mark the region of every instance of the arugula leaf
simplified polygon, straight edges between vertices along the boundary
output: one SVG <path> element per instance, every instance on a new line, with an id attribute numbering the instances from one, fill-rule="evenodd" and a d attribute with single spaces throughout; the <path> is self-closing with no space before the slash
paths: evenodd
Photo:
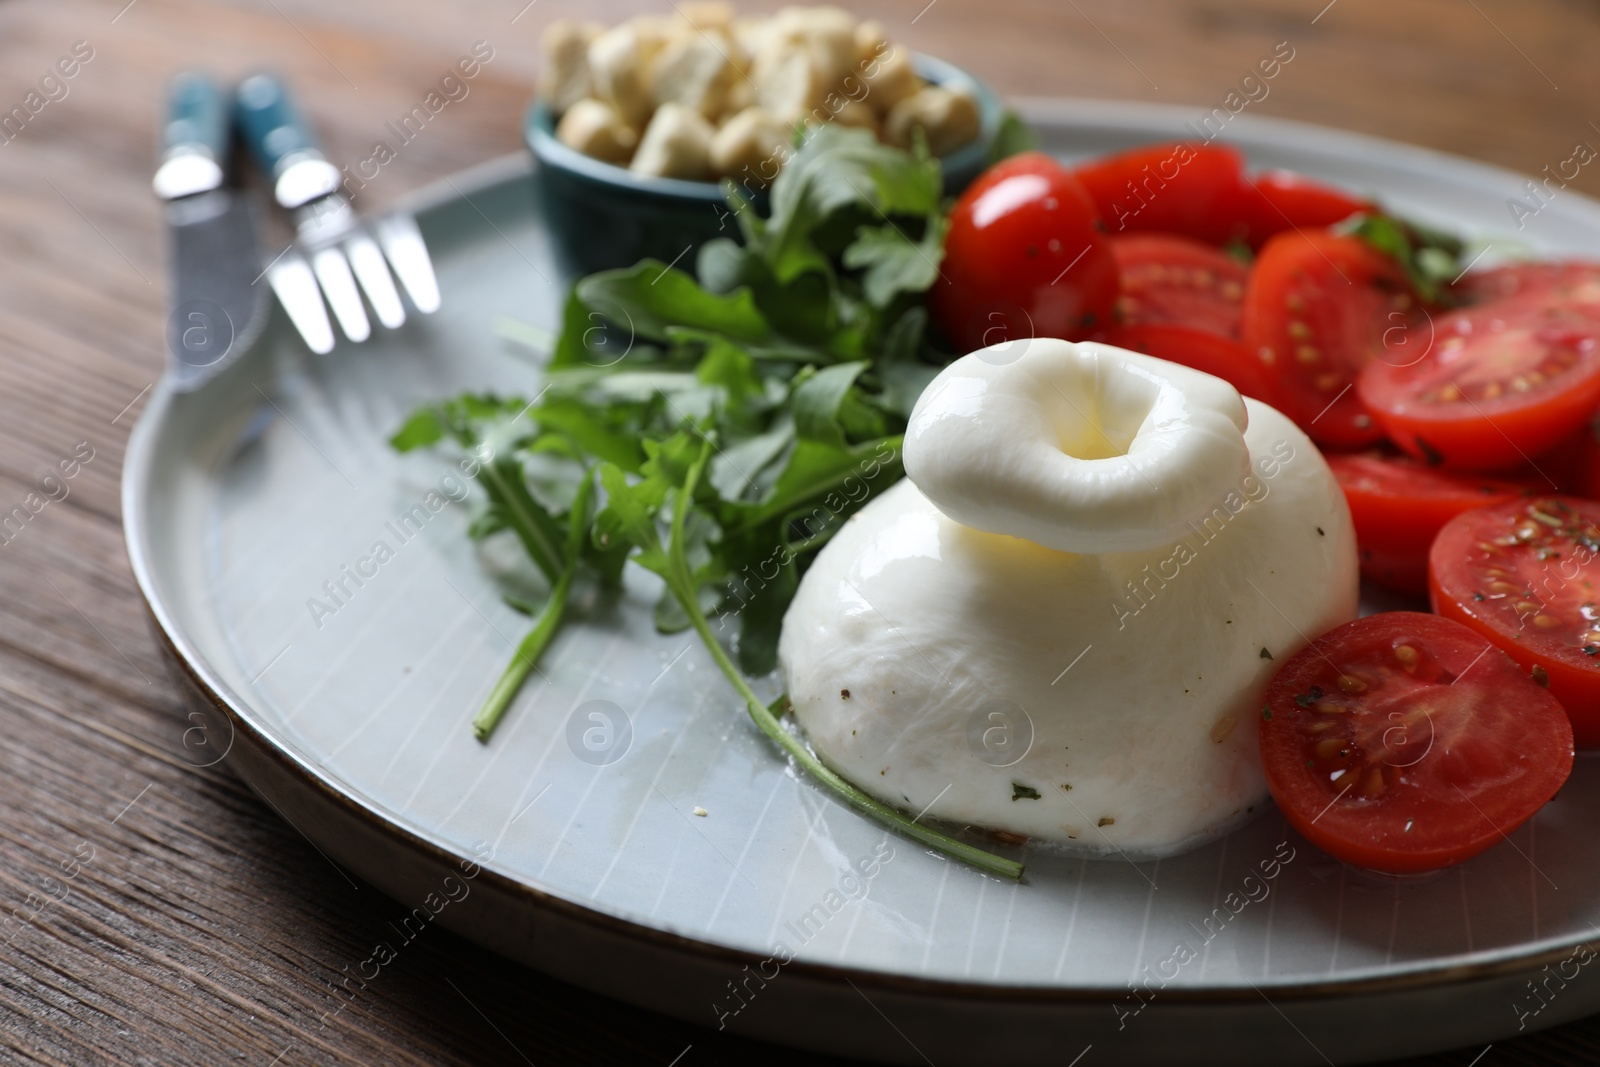
<path id="1" fill-rule="evenodd" d="M 401 453 L 433 445 L 443 440 L 447 432 L 446 427 L 437 410 L 433 408 L 422 408 L 416 410 L 390 439 L 391 446 Z"/>
<path id="2" fill-rule="evenodd" d="M 388 441 L 398 451 L 403 452 L 436 444 L 448 437 L 464 447 L 472 447 L 487 437 L 495 426 L 526 410 L 527 405 L 520 398 L 503 398 L 490 394 L 467 394 L 418 408 Z"/>
<path id="3" fill-rule="evenodd" d="M 1005 159 L 1037 148 L 1037 138 L 1033 131 L 1017 113 L 1008 110 L 1003 115 L 987 156 L 987 163 L 991 165 Z"/>
<path id="4" fill-rule="evenodd" d="M 619 326 L 626 325 L 634 337 L 658 341 L 667 340 L 670 327 L 689 327 L 717 332 L 736 340 L 755 342 L 770 336 L 770 328 L 746 289 L 722 295 L 705 291 L 691 275 L 655 260 L 645 260 L 631 268 L 602 272 L 579 281 L 574 291 L 585 307 L 595 310 Z"/>
<path id="5" fill-rule="evenodd" d="M 867 486 L 867 496 L 875 495 L 898 480 L 901 472 L 900 439 L 897 435 L 848 447 L 807 440 L 798 441 L 786 467 L 765 500 L 757 504 L 737 506 L 728 509 L 738 531 L 747 531 L 794 512 L 820 505 L 840 509 L 853 491 L 848 484 L 852 479 Z"/>
<path id="6" fill-rule="evenodd" d="M 796 439 L 793 417 L 786 415 L 778 420 L 766 431 L 719 449 L 711 465 L 708 480 L 723 500 L 733 503 L 753 494 L 759 496 L 764 489 L 770 488 L 772 478 L 766 477 L 774 463 Z"/>
<path id="7" fill-rule="evenodd" d="M 942 218 L 928 223 L 922 238 L 914 241 L 898 226 L 863 227 L 854 242 L 844 250 L 843 261 L 846 267 L 865 268 L 862 284 L 867 300 L 876 307 L 885 308 L 903 293 L 917 293 L 929 290 L 940 276 L 939 265 L 943 257 L 943 247 L 947 224 Z"/>
<path id="8" fill-rule="evenodd" d="M 792 558 L 780 564 L 777 559 L 769 560 L 776 565 L 776 573 L 753 591 L 749 599 L 741 604 L 738 614 L 740 625 L 738 649 L 740 667 L 746 674 L 757 677 L 765 676 L 777 668 L 777 653 L 783 616 L 798 589 L 799 575 L 796 562 Z"/>
<path id="9" fill-rule="evenodd" d="M 728 294 L 738 289 L 751 286 L 759 276 L 759 258 L 731 239 L 719 237 L 711 240 L 702 245 L 697 255 L 696 270 L 701 286 L 709 292 L 716 294 Z"/>
<path id="10" fill-rule="evenodd" d="M 879 400 L 885 410 L 908 419 L 918 398 L 942 368 L 921 363 L 897 362 L 886 364 L 879 372 L 883 381 L 883 392 Z"/>
<path id="11" fill-rule="evenodd" d="M 865 360 L 831 366 L 807 376 L 792 390 L 791 401 L 796 432 L 801 439 L 823 442 L 843 447 L 845 443 L 845 434 L 839 418 L 840 409 L 856 380 L 869 365 Z"/>
<path id="12" fill-rule="evenodd" d="M 1431 305 L 1447 305 L 1451 302 L 1450 283 L 1462 270 L 1460 259 L 1465 245 L 1457 238 L 1395 216 L 1379 213 L 1364 213 L 1353 216 L 1335 228 L 1336 232 L 1351 234 L 1393 258 L 1401 265 L 1422 301 Z"/>
<path id="13" fill-rule="evenodd" d="M 656 515 L 665 501 L 669 486 L 665 479 L 654 475 L 629 482 L 628 474 L 614 464 L 603 464 L 599 469 L 599 481 L 606 494 L 606 502 L 595 518 L 593 529 L 593 543 L 602 550 L 622 543 L 638 550 L 628 558 L 655 573 L 664 574 L 666 563 L 656 526 Z"/>
<path id="14" fill-rule="evenodd" d="M 787 282 L 806 272 L 834 273 L 828 256 L 814 238 L 825 224 L 847 210 L 882 221 L 895 214 L 935 215 L 942 185 L 937 161 L 924 155 L 920 158 L 880 143 L 871 131 L 832 124 L 817 128 L 786 165 L 772 192 L 772 213 L 765 232 L 749 243 L 768 260 L 778 282 Z"/>
<path id="15" fill-rule="evenodd" d="M 558 432 L 570 440 L 581 452 L 590 454 L 629 471 L 637 471 L 643 457 L 638 439 L 623 428 L 608 424 L 603 413 L 570 397 L 557 395 L 545 400 L 535 414 L 541 430 Z"/>
<path id="16" fill-rule="evenodd" d="M 869 170 L 876 196 L 874 207 L 885 215 L 910 215 L 943 218 L 941 207 L 943 180 L 939 162 L 927 150 L 925 145 L 919 145 L 917 153 L 894 152 L 874 154 L 870 162 Z"/>

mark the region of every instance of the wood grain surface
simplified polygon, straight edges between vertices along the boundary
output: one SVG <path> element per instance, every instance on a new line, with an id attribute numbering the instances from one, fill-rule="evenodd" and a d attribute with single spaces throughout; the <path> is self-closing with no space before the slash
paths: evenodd
<path id="1" fill-rule="evenodd" d="M 478 39 L 496 49 L 467 99 L 453 105 L 362 191 L 370 210 L 458 169 L 519 148 L 518 119 L 535 79 L 538 31 L 560 13 L 613 20 L 648 6 L 627 0 L 251 0 L 11 0 L 0 7 L 0 114 L 23 102 L 45 73 L 83 41 L 94 55 L 0 150 L 0 514 L 38 494 L 44 508 L 0 549 L 0 1061 L 57 1064 L 654 1064 L 815 1063 L 815 1058 L 650 1015 L 504 962 L 437 928 L 346 1006 L 330 985 L 379 938 L 399 907 L 368 886 L 351 885 L 225 768 L 192 769 L 180 741 L 187 724 L 161 662 L 123 549 L 118 486 L 126 435 L 163 363 L 164 226 L 148 186 L 163 82 L 177 69 L 201 65 L 230 76 L 269 65 L 293 80 L 336 160 L 354 161 Z M 858 6 L 916 49 L 956 59 L 1009 95 L 1068 95 L 1181 103 L 1205 113 L 1278 41 L 1290 41 L 1297 57 L 1251 110 L 1407 140 L 1533 173 L 1567 158 L 1578 140 L 1600 145 L 1600 7 L 1578 0 L 861 0 Z M 1600 1019 L 1415 1062 L 1433 1065 L 1578 1064 L 1600 1062 Z M 1572 188 L 1600 193 L 1600 168 L 1588 168 Z M 75 457 L 74 477 L 44 485 L 40 478 Z"/>

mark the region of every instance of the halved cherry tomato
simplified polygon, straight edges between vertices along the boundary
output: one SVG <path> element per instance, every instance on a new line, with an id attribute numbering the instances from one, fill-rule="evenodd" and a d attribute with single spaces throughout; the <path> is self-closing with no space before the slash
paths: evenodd
<path id="1" fill-rule="evenodd" d="M 1361 547 L 1358 534 L 1358 560 L 1360 573 L 1363 579 L 1392 590 L 1421 596 L 1427 593 L 1427 552 L 1381 550 Z"/>
<path id="2" fill-rule="evenodd" d="M 1243 157 L 1235 148 L 1219 145 L 1193 146 L 1182 142 L 1147 146 L 1108 156 L 1081 165 L 1073 172 L 1087 189 L 1111 234 L 1155 231 L 1177 234 L 1216 244 L 1228 242 L 1239 220 L 1234 215 L 1243 179 Z"/>
<path id="3" fill-rule="evenodd" d="M 1236 236 L 1254 248 L 1259 248 L 1274 234 L 1293 229 L 1319 229 L 1332 226 L 1358 213 L 1376 211 L 1375 204 L 1291 171 L 1276 170 L 1245 178 L 1242 184 L 1240 205 L 1233 208 L 1245 227 Z"/>
<path id="4" fill-rule="evenodd" d="M 1449 312 L 1433 320 L 1431 344 L 1414 359 L 1377 359 L 1362 371 L 1357 387 L 1362 401 L 1400 448 L 1434 464 L 1473 470 L 1505 469 L 1527 461 L 1577 430 L 1600 405 L 1600 304 L 1572 303 L 1547 293 L 1535 292 Z"/>
<path id="5" fill-rule="evenodd" d="M 963 353 L 998 343 L 1035 337 L 1080 338 L 1111 321 L 1118 289 L 1117 265 L 1092 200 L 1070 172 L 1048 156 L 1035 152 L 1012 157 L 989 169 L 960 198 L 952 211 L 940 279 L 931 294 L 933 316 L 948 338 Z"/>
<path id="6" fill-rule="evenodd" d="M 1570 455 L 1571 467 L 1564 482 L 1559 475 L 1551 475 L 1553 479 L 1562 485 L 1562 491 L 1590 500 L 1600 500 L 1600 427 L 1592 419 L 1575 435 Z"/>
<path id="7" fill-rule="evenodd" d="M 1395 612 L 1366 616 L 1331 630 L 1287 661 L 1270 684 L 1260 726 L 1261 753 L 1270 790 L 1289 823 L 1316 846 L 1347 863 L 1384 872 L 1415 873 L 1459 864 L 1502 840 L 1552 798 L 1571 773 L 1573 736 L 1559 703 L 1495 647 L 1461 624 L 1423 613 Z"/>
<path id="8" fill-rule="evenodd" d="M 1118 327 L 1096 335 L 1094 339 L 1122 348 L 1151 355 L 1190 367 L 1226 380 L 1242 394 L 1277 407 L 1278 385 L 1270 371 L 1237 342 L 1207 331 L 1176 325 L 1142 325 Z"/>
<path id="9" fill-rule="evenodd" d="M 1428 554 L 1437 533 L 1450 519 L 1474 508 L 1538 492 L 1537 486 L 1508 480 L 1452 474 L 1433 469 L 1415 459 L 1374 452 L 1325 457 L 1346 496 L 1356 530 L 1362 575 L 1389 587 L 1422 594 L 1427 592 Z"/>
<path id="10" fill-rule="evenodd" d="M 1529 462 L 1509 469 L 1502 477 L 1528 484 L 1537 492 L 1547 494 L 1565 494 L 1600 500 L 1600 443 L 1595 440 L 1592 425 L 1585 424 L 1547 450 L 1533 456 Z"/>
<path id="11" fill-rule="evenodd" d="M 1462 514 L 1442 528 L 1430 553 L 1430 596 L 1434 612 L 1463 622 L 1506 651 L 1554 694 L 1566 709 L 1580 748 L 1600 745 L 1600 562 L 1600 503 L 1569 497 L 1545 496 L 1500 503 Z"/>
<path id="12" fill-rule="evenodd" d="M 1551 294 L 1560 299 L 1593 304 L 1600 303 L 1600 263 L 1581 261 L 1536 261 L 1510 264 L 1468 274 L 1453 286 L 1457 299 L 1463 304 L 1478 304 L 1519 296 Z"/>
<path id="13" fill-rule="evenodd" d="M 1118 321 L 1124 326 L 1173 325 L 1205 330 L 1236 340 L 1239 335 L 1240 312 L 1249 270 L 1237 260 L 1210 245 L 1174 235 L 1135 233 L 1111 239 L 1121 281 L 1121 293 L 1117 302 Z"/>
<path id="14" fill-rule="evenodd" d="M 1245 347 L 1278 373 L 1284 411 L 1320 444 L 1341 448 L 1359 448 L 1376 442 L 1383 433 L 1356 395 L 1353 384 L 1359 370 L 1380 355 L 1393 359 L 1419 343 L 1413 322 L 1417 306 L 1399 264 L 1357 238 L 1320 231 L 1283 232 L 1266 243 L 1251 274 L 1243 308 L 1242 337 Z"/>

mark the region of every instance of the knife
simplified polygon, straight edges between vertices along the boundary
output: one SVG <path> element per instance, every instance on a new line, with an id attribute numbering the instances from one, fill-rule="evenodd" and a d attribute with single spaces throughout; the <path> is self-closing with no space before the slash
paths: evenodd
<path id="1" fill-rule="evenodd" d="M 272 180 L 275 201 L 294 216 L 297 234 L 296 247 L 287 250 L 268 268 L 267 278 L 311 350 L 324 354 L 333 347 L 334 337 L 323 304 L 324 296 L 345 336 L 358 343 L 372 333 L 361 298 L 363 292 L 380 322 L 390 329 L 405 323 L 405 312 L 389 268 L 390 263 L 419 311 L 429 314 L 440 306 L 437 282 L 414 219 L 390 218 L 375 225 L 375 241 L 340 190 L 341 172 L 321 153 L 313 133 L 279 77 L 257 73 L 240 84 L 236 107 L 238 125 L 248 146 Z"/>
<path id="2" fill-rule="evenodd" d="M 170 83 L 161 163 L 153 180 L 154 191 L 167 205 L 171 282 L 166 335 L 175 389 L 187 393 L 206 383 L 252 344 L 264 324 L 264 288 L 255 284 L 260 267 L 254 214 L 246 195 L 228 185 L 229 107 L 224 93 L 211 78 L 196 71 L 178 74 Z"/>

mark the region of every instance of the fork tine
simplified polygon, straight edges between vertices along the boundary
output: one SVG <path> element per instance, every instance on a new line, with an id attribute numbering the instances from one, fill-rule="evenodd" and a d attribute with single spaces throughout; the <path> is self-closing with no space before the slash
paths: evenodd
<path id="1" fill-rule="evenodd" d="M 345 335 L 353 342 L 364 342 L 370 335 L 370 326 L 349 263 L 343 251 L 335 246 L 318 250 L 312 253 L 312 266 L 326 298 Z"/>
<path id="2" fill-rule="evenodd" d="M 376 242 L 366 232 L 358 231 L 345 241 L 344 247 L 357 280 L 382 325 L 389 329 L 397 328 L 405 322 L 406 315 L 388 267 Z"/>
<path id="3" fill-rule="evenodd" d="M 417 309 L 424 314 L 430 314 L 438 310 L 442 303 L 436 277 L 426 245 L 414 218 L 409 215 L 393 215 L 378 221 L 375 226 L 378 239 L 394 270 Z"/>
<path id="4" fill-rule="evenodd" d="M 315 275 L 303 256 L 292 247 L 267 269 L 268 281 L 291 320 L 309 348 L 316 354 L 326 354 L 332 350 L 335 340 Z"/>

